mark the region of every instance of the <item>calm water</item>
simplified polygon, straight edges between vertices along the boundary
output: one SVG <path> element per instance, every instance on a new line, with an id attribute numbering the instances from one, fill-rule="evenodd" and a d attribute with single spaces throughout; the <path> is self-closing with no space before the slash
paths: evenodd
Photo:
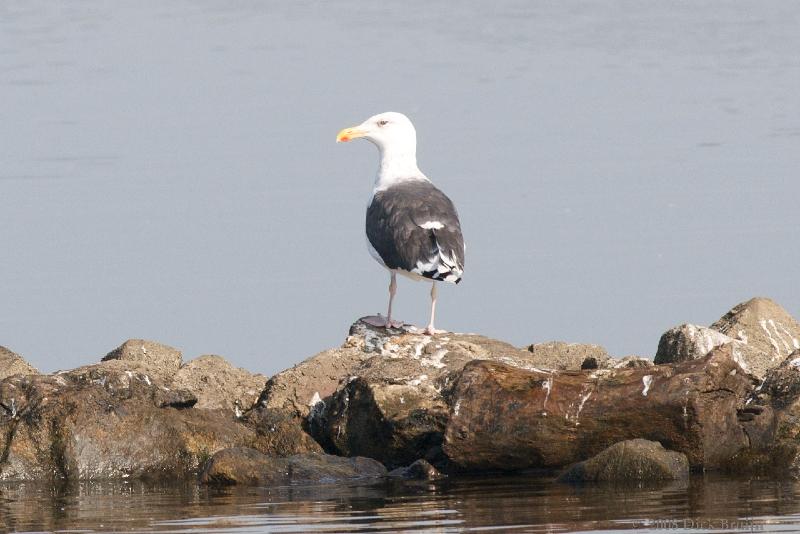
<path id="1" fill-rule="evenodd" d="M 600 343 L 617 355 L 654 353 L 660 332 L 680 322 L 711 323 L 735 303 L 755 295 L 770 295 L 800 317 L 799 250 L 797 243 L 800 152 L 800 5 L 796 2 L 636 2 L 421 2 L 82 1 L 4 0 L 0 10 L 0 341 L 46 372 L 94 361 L 128 337 L 151 338 L 183 348 L 187 357 L 216 352 L 252 370 L 271 374 L 342 340 L 353 318 L 384 309 L 387 278 L 364 248 L 363 215 L 377 161 L 367 143 L 333 144 L 335 132 L 381 110 L 405 111 L 418 125 L 420 167 L 453 198 L 460 212 L 469 249 L 464 283 L 441 291 L 437 327 L 489 334 L 519 344 L 554 339 Z M 56 494 L 29 486 L 0 490 L 0 526 L 10 529 L 276 531 L 425 529 L 443 532 L 499 526 L 525 531 L 627 529 L 663 518 L 747 519 L 770 528 L 798 529 L 798 489 L 793 483 L 693 481 L 692 486 L 651 491 L 574 490 L 528 479 L 481 480 L 418 486 L 236 491 L 96 484 Z M 428 287 L 401 280 L 397 316 L 419 324 L 426 319 Z"/>
<path id="2" fill-rule="evenodd" d="M 735 481 L 695 475 L 688 486 L 675 485 L 650 489 L 625 489 L 609 487 L 573 488 L 537 478 L 519 476 L 503 478 L 460 479 L 437 483 L 410 483 L 393 485 L 212 490 L 194 486 L 168 487 L 131 484 L 88 484 L 60 491 L 33 486 L 3 487 L 0 491 L 0 529 L 22 531 L 60 530 L 78 532 L 127 531 L 150 532 L 386 532 L 393 531 L 448 532 L 483 531 L 553 532 L 637 530 L 641 531 L 718 532 L 797 531 L 800 526 L 800 484 L 774 481 Z"/>
<path id="3" fill-rule="evenodd" d="M 183 348 L 187 357 L 216 352 L 253 371 L 272 373 L 342 341 L 353 318 L 385 308 L 387 277 L 364 250 L 363 217 L 378 157 L 369 143 L 334 144 L 335 132 L 381 110 L 403 111 L 413 118 L 420 134 L 420 167 L 455 200 L 469 247 L 464 283 L 441 291 L 438 327 L 492 335 L 519 344 L 555 339 L 600 343 L 616 354 L 653 355 L 661 332 L 684 321 L 709 324 L 738 302 L 756 295 L 771 296 L 800 317 L 799 250 L 797 243 L 800 154 L 800 4 L 790 1 L 758 2 L 700 1 L 487 2 L 239 1 L 0 1 L 0 341 L 46 371 L 92 362 L 129 337 L 153 338 Z M 420 324 L 427 318 L 428 288 L 403 279 L 396 302 L 398 317 Z"/>

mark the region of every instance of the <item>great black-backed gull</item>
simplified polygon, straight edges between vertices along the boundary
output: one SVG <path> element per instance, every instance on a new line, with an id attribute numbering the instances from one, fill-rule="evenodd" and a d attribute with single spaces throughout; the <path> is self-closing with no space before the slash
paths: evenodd
<path id="1" fill-rule="evenodd" d="M 438 281 L 459 283 L 463 274 L 465 248 L 458 215 L 452 201 L 418 169 L 416 157 L 416 130 L 406 115 L 394 112 L 386 112 L 371 117 L 358 126 L 341 130 L 336 137 L 337 142 L 345 142 L 357 138 L 365 138 L 377 146 L 380 152 L 380 165 L 366 213 L 366 233 L 368 249 L 373 258 L 390 271 L 389 298 L 387 317 L 379 315 L 365 318 L 366 322 L 378 327 L 395 328 L 403 326 L 404 322 L 392 320 L 392 304 L 396 291 L 396 274 L 401 274 L 415 280 L 432 280 L 430 321 L 424 332 L 428 334 L 437 333 L 434 323 Z"/>

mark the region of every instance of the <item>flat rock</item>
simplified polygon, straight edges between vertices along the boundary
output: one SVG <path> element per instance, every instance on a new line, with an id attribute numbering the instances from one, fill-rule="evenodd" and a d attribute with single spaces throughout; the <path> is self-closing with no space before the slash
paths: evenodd
<path id="1" fill-rule="evenodd" d="M 323 454 L 304 454 L 287 457 L 276 457 L 268 456 L 254 449 L 240 447 L 223 450 L 213 455 L 206 465 L 200 477 L 202 483 L 216 485 L 230 485 L 273 486 L 319 484 L 332 484 L 356 480 L 379 480 L 386 476 L 387 472 L 384 466 L 375 460 L 360 457 L 348 458 Z"/>
<path id="2" fill-rule="evenodd" d="M 25 361 L 22 357 L 10 350 L 0 345 L 0 380 L 12 375 L 19 374 L 26 375 L 39 373 L 36 369 Z"/>
<path id="3" fill-rule="evenodd" d="M 235 367 L 222 357 L 214 355 L 205 355 L 194 359 L 181 366 L 174 376 L 170 385 L 170 389 L 183 389 L 191 391 L 197 398 L 196 408 L 209 409 L 223 409 L 228 410 L 238 415 L 251 408 L 264 388 L 267 378 L 263 375 L 250 372 L 244 369 Z"/>
<path id="4" fill-rule="evenodd" d="M 632 482 L 687 479 L 689 475 L 689 463 L 686 455 L 678 452 L 666 450 L 660 443 L 642 439 L 634 439 L 615 443 L 588 460 L 573 465 L 558 478 L 561 482 Z"/>
<path id="5" fill-rule="evenodd" d="M 704 359 L 647 368 L 630 368 L 589 371 L 528 371 L 493 362 L 472 362 L 465 367 L 450 397 L 452 412 L 444 438 L 444 452 L 454 464 L 468 470 L 513 470 L 529 468 L 560 468 L 589 457 L 620 440 L 643 438 L 660 442 L 672 449 L 686 454 L 692 467 L 714 468 L 722 466 L 729 458 L 748 446 L 747 436 L 738 421 L 738 411 L 755 384 L 733 359 L 730 346 L 716 348 Z"/>
<path id="6" fill-rule="evenodd" d="M 599 345 L 591 344 L 569 343 L 557 341 L 528 345 L 528 351 L 532 353 L 531 364 L 547 369 L 568 370 L 593 369 L 604 367 L 610 358 L 605 349 Z"/>
<path id="7" fill-rule="evenodd" d="M 779 365 L 791 352 L 800 349 L 800 325 L 782 306 L 767 298 L 754 298 L 737 305 L 710 327 L 744 344 L 748 350 L 742 354 L 743 361 L 753 375 L 761 379 L 765 377 L 768 370 Z"/>

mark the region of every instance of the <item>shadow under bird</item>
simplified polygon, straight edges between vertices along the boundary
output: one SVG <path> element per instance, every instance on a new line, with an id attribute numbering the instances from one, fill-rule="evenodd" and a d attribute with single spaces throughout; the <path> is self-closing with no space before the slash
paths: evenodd
<path id="1" fill-rule="evenodd" d="M 380 315 L 364 318 L 365 322 L 377 327 L 396 328 L 402 327 L 404 322 L 392 319 L 392 304 L 396 291 L 396 275 L 400 274 L 417 281 L 425 279 L 432 281 L 430 321 L 424 331 L 428 334 L 437 333 L 434 322 L 437 293 L 437 282 L 443 281 L 457 284 L 461 279 L 464 267 L 465 246 L 457 212 L 451 200 L 418 169 L 416 157 L 416 131 L 409 118 L 400 113 L 386 112 L 371 117 L 358 126 L 341 130 L 336 137 L 337 143 L 363 137 L 376 145 L 380 152 L 380 164 L 366 215 L 366 228 L 367 246 L 372 257 L 390 272 L 389 301 L 386 318 Z"/>

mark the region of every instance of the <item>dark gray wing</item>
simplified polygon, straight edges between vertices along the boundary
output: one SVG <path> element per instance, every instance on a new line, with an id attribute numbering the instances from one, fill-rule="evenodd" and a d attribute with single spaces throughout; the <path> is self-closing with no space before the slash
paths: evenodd
<path id="1" fill-rule="evenodd" d="M 408 180 L 375 193 L 367 210 L 366 221 L 366 231 L 368 240 L 388 268 L 404 270 L 430 279 L 458 283 L 463 273 L 465 249 L 459 219 L 452 201 L 442 192 L 426 180 Z"/>

